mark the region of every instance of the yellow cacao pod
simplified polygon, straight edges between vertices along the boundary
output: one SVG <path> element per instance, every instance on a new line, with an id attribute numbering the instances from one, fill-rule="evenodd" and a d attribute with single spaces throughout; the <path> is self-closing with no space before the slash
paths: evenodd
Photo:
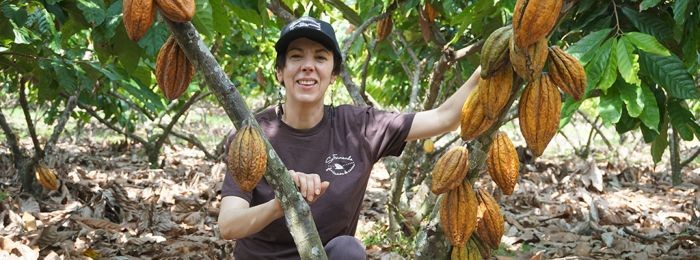
<path id="1" fill-rule="evenodd" d="M 384 40 L 391 32 L 393 27 L 393 21 L 391 16 L 387 16 L 389 17 L 382 19 L 378 22 L 377 29 L 377 33 L 378 41 L 380 42 Z"/>
<path id="2" fill-rule="evenodd" d="M 500 28 L 491 33 L 484 43 L 482 47 L 480 60 L 481 68 L 481 77 L 486 78 L 493 74 L 508 63 L 509 48 L 510 40 L 512 37 L 512 25 L 507 25 Z"/>
<path id="3" fill-rule="evenodd" d="M 156 78 L 159 88 L 170 101 L 178 98 L 185 92 L 191 81 L 194 75 L 194 67 L 185 54 L 173 36 L 171 35 L 166 42 L 161 48 L 158 54 L 156 62 Z"/>
<path id="4" fill-rule="evenodd" d="M 467 149 L 462 146 L 455 146 L 441 156 L 438 160 L 432 172 L 433 179 L 432 180 L 432 187 L 431 189 L 434 194 L 440 194 L 453 189 L 462 183 L 469 169 L 469 154 Z"/>
<path id="5" fill-rule="evenodd" d="M 478 247 L 473 239 L 470 239 L 465 246 L 453 246 L 451 254 L 451 260 L 480 260 L 484 259 L 481 254 Z"/>
<path id="6" fill-rule="evenodd" d="M 433 23 L 438 14 L 437 10 L 435 8 L 430 2 L 426 1 L 424 7 L 424 12 L 426 20 L 430 23 Z"/>
<path id="7" fill-rule="evenodd" d="M 548 144 L 557 132 L 558 130 L 561 108 L 561 98 L 559 92 L 552 82 L 547 74 L 543 74 L 539 80 L 528 83 L 523 92 L 519 104 L 519 119 L 521 132 L 528 146 L 535 156 L 540 156 L 543 152 Z"/>
<path id="8" fill-rule="evenodd" d="M 186 22 L 191 21 L 195 13 L 195 0 L 155 0 L 156 3 L 160 10 L 162 15 L 168 19 L 175 22 Z"/>
<path id="9" fill-rule="evenodd" d="M 485 190 L 481 189 L 477 191 L 477 199 L 479 203 L 478 210 L 478 214 L 477 233 L 479 237 L 484 242 L 491 248 L 498 248 L 499 244 L 504 232 L 504 219 L 499 206 L 495 199 Z"/>
<path id="10" fill-rule="evenodd" d="M 243 191 L 248 192 L 252 191 L 264 175 L 267 167 L 267 155 L 265 143 L 261 135 L 255 128 L 247 124 L 237 131 L 237 132 L 228 147 L 227 160 L 227 168 L 235 181 Z"/>
<path id="11" fill-rule="evenodd" d="M 49 168 L 42 163 L 41 163 L 36 166 L 35 171 L 35 176 L 38 183 L 44 188 L 50 190 L 57 190 L 59 187 L 59 182 L 54 170 Z"/>
<path id="12" fill-rule="evenodd" d="M 514 8 L 512 21 L 516 45 L 520 48 L 524 48 L 546 37 L 551 31 L 555 25 L 562 7 L 563 0 L 517 0 Z"/>
<path id="13" fill-rule="evenodd" d="M 554 84 L 558 86 L 562 91 L 571 96 L 577 101 L 582 98 L 586 88 L 587 81 L 584 68 L 576 58 L 560 49 L 558 46 L 553 46 L 549 48 L 549 74 Z"/>
<path id="14" fill-rule="evenodd" d="M 478 87 L 482 94 L 482 102 L 485 117 L 490 120 L 497 120 L 500 115 L 507 104 L 511 96 L 513 85 L 513 69 L 509 66 L 504 66 L 489 78 L 479 78 L 478 83 Z"/>
<path id="15" fill-rule="evenodd" d="M 489 148 L 486 161 L 488 171 L 491 177 L 504 194 L 511 195 L 514 189 L 519 173 L 519 159 L 514 146 L 505 132 L 498 132 L 495 136 L 490 147 Z"/>
<path id="16" fill-rule="evenodd" d="M 465 182 L 461 182 L 459 186 L 447 192 L 440 204 L 439 212 L 440 216 L 440 224 L 446 236 L 453 246 L 464 246 L 467 242 L 475 229 L 477 221 L 477 206 L 478 204 L 475 193 L 472 188 L 470 183 Z"/>
<path id="17" fill-rule="evenodd" d="M 462 140 L 467 141 L 471 140 L 487 131 L 495 122 L 495 120 L 491 120 L 485 115 L 484 106 L 481 102 L 482 90 L 478 85 L 477 87 L 469 96 L 462 107 L 461 116 L 461 136 Z"/>
<path id="18" fill-rule="evenodd" d="M 429 154 L 433 152 L 435 147 L 434 146 L 434 142 L 431 140 L 433 139 L 426 139 L 423 143 L 423 149 L 426 154 Z"/>
<path id="19" fill-rule="evenodd" d="M 541 38 L 538 42 L 523 49 L 519 48 L 513 44 L 513 41 L 511 37 L 509 56 L 512 67 L 519 76 L 527 81 L 531 81 L 535 80 L 540 76 L 545 64 L 547 60 L 548 53 L 547 38 Z"/>
<path id="20" fill-rule="evenodd" d="M 155 16 L 155 8 L 153 0 L 123 0 L 123 20 L 126 31 L 129 38 L 134 41 L 139 41 L 145 34 L 154 22 Z"/>

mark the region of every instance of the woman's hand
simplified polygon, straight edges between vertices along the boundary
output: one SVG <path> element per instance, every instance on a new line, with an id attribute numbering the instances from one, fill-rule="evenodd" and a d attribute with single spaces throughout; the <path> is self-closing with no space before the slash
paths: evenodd
<path id="1" fill-rule="evenodd" d="M 319 174 L 308 174 L 291 170 L 288 170 L 295 184 L 298 188 L 303 197 L 306 199 L 309 204 L 311 204 L 317 200 L 326 190 L 330 184 L 328 181 L 321 182 Z"/>

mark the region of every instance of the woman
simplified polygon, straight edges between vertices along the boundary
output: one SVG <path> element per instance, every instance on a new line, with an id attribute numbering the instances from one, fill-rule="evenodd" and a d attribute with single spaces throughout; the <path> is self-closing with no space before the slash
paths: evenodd
<path id="1" fill-rule="evenodd" d="M 255 116 L 263 131 L 290 172 L 303 197 L 309 202 L 320 237 L 330 259 L 366 259 L 365 251 L 360 241 L 354 237 L 363 198 L 373 164 L 383 157 L 400 155 L 407 141 L 431 137 L 456 129 L 459 125 L 461 108 L 467 96 L 476 85 L 478 69 L 466 83 L 438 108 L 416 113 L 399 113 L 380 111 L 373 108 L 342 105 L 337 107 L 325 106 L 323 102 L 328 86 L 335 81 L 342 63 L 342 57 L 331 24 L 309 17 L 302 17 L 284 27 L 275 46 L 277 52 L 276 67 L 276 77 L 285 89 L 285 102 L 278 107 L 267 109 Z M 223 239 L 237 239 L 234 255 L 237 259 L 299 259 L 298 252 L 283 218 L 284 213 L 269 184 L 263 179 L 252 192 L 247 193 L 240 190 L 227 172 L 222 189 L 222 199 L 219 217 L 219 226 Z"/>

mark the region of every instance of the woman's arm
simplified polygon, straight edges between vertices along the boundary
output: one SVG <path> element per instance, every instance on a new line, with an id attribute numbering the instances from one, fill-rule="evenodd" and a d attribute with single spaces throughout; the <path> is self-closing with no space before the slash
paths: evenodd
<path id="1" fill-rule="evenodd" d="M 416 113 L 411 128 L 405 141 L 427 138 L 457 129 L 460 124 L 461 113 L 461 109 L 468 95 L 476 88 L 480 72 L 480 67 L 478 67 L 466 82 L 451 96 L 442 104 L 438 107 L 433 109 Z"/>
<path id="2" fill-rule="evenodd" d="M 274 199 L 262 204 L 253 207 L 249 207 L 249 203 L 245 200 L 241 198 L 233 196 L 227 196 L 222 199 L 218 220 L 221 237 L 228 240 L 239 239 L 258 232 L 275 220 L 285 215 L 278 200 Z"/>

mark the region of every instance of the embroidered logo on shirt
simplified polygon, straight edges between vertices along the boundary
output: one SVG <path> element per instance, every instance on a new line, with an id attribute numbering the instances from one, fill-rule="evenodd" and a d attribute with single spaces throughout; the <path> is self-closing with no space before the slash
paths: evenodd
<path id="1" fill-rule="evenodd" d="M 345 175 L 349 173 L 353 170 L 355 166 L 355 162 L 353 160 L 351 156 L 343 157 L 336 154 L 332 154 L 326 158 L 325 162 L 327 166 L 326 171 L 338 176 Z"/>

